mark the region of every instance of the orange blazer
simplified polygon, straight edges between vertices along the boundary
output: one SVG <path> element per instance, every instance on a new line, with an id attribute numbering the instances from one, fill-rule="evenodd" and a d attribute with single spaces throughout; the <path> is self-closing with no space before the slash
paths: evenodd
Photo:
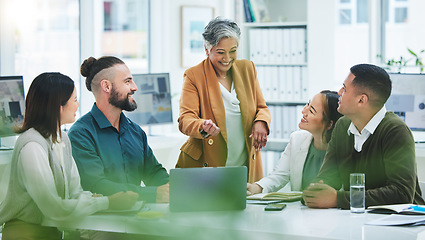
<path id="1" fill-rule="evenodd" d="M 218 80 L 215 73 L 213 66 L 209 58 L 207 58 L 199 64 L 185 71 L 183 86 L 180 102 L 180 115 L 178 119 L 179 129 L 182 133 L 189 136 L 189 138 L 180 149 L 181 151 L 176 167 L 178 168 L 201 167 L 214 167 L 225 166 L 227 159 L 227 135 L 226 128 L 225 111 Z M 266 122 L 269 133 L 271 116 L 262 94 L 259 84 L 254 63 L 248 60 L 235 60 L 231 68 L 233 80 L 238 99 L 239 99 L 246 146 L 249 158 L 247 161 L 248 173 L 248 182 L 254 182 L 260 180 L 263 176 L 262 164 L 260 152 L 254 150 L 252 140 L 249 136 L 251 134 L 253 123 L 260 120 Z M 202 128 L 203 121 L 210 118 L 220 129 L 220 134 L 213 137 L 203 138 L 199 132 Z"/>

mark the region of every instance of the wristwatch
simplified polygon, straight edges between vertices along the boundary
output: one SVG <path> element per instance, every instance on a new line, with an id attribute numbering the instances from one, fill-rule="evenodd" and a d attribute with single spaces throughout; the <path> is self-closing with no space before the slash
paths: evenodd
<path id="1" fill-rule="evenodd" d="M 201 128 L 200 133 L 203 138 L 208 138 L 210 136 L 207 132 L 202 129 Z"/>

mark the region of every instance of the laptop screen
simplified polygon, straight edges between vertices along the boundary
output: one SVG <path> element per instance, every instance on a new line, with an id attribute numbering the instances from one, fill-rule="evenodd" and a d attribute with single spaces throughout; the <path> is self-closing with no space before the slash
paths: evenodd
<path id="1" fill-rule="evenodd" d="M 246 208 L 246 194 L 247 172 L 247 167 L 226 167 L 186 168 L 170 169 L 170 211 L 209 211 L 232 210 L 242 210 Z"/>

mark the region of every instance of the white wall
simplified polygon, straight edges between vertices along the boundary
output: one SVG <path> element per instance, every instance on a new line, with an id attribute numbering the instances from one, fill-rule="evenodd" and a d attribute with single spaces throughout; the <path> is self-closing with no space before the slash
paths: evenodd
<path id="1" fill-rule="evenodd" d="M 334 51 L 335 41 L 334 34 L 336 22 L 335 15 L 335 0 L 308 0 L 307 7 L 307 14 L 308 30 L 307 34 L 308 63 L 309 88 L 309 93 L 311 96 L 325 89 L 336 90 L 334 66 L 335 66 L 335 49 Z"/>

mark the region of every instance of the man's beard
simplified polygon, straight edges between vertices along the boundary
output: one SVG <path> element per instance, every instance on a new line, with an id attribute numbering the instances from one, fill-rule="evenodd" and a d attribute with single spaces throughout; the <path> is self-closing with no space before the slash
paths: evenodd
<path id="1" fill-rule="evenodd" d="M 133 103 L 129 101 L 129 94 L 127 94 L 126 98 L 120 100 L 117 92 L 114 87 L 112 87 L 110 99 L 109 97 L 109 103 L 114 106 L 123 110 L 130 111 L 128 112 L 134 111 L 137 107 L 137 103 L 134 101 Z M 134 94 L 134 92 L 131 92 L 131 94 Z"/>

